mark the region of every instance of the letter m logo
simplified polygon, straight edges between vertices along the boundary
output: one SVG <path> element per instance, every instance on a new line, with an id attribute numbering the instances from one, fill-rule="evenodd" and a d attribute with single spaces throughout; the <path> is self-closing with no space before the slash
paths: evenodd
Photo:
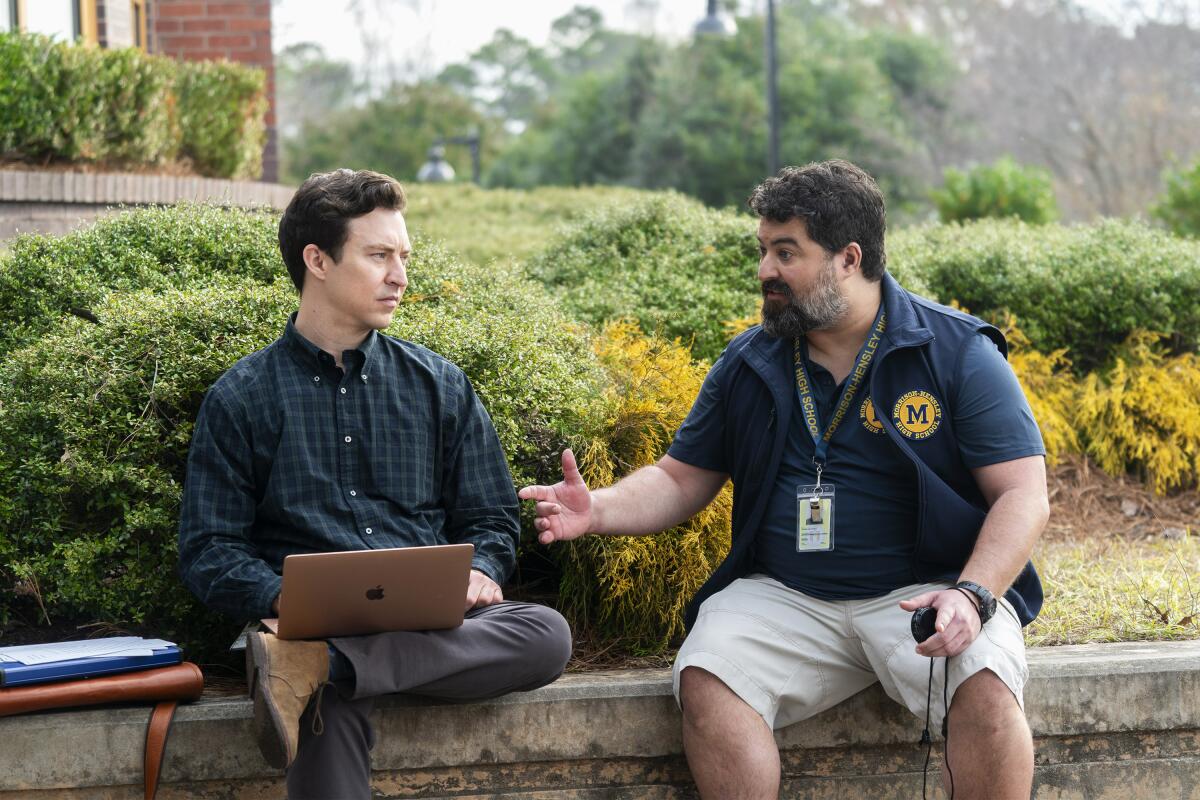
<path id="1" fill-rule="evenodd" d="M 924 425 L 929 425 L 928 415 L 929 407 L 924 404 L 917 406 L 913 404 L 909 404 L 904 407 L 907 413 L 906 424 L 911 426 L 915 424 Z"/>

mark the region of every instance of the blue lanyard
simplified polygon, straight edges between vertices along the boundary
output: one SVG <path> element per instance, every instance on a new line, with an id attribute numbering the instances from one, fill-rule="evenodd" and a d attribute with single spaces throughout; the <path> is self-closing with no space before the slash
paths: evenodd
<path id="1" fill-rule="evenodd" d="M 856 394 L 866 379 L 869 366 L 877 350 L 886 327 L 886 316 L 882 304 L 869 334 L 858 354 L 855 364 L 845 384 L 831 420 L 823 433 L 820 429 L 816 402 L 805 367 L 799 338 L 794 339 L 794 357 L 797 392 L 805 424 L 814 442 L 815 449 L 813 461 L 817 468 L 817 485 L 820 486 L 820 479 L 827 457 L 830 441 L 849 409 Z"/>

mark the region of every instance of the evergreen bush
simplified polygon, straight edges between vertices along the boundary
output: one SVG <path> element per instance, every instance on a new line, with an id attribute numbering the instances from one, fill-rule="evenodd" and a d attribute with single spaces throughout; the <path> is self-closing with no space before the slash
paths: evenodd
<path id="1" fill-rule="evenodd" d="M 285 273 L 277 244 L 278 217 L 274 214 L 201 205 L 184 205 L 171 208 L 147 208 L 128 211 L 63 236 L 22 235 L 10 242 L 10 250 L 0 256 L 0 311 L 6 323 L 0 330 L 0 355 L 37 336 L 66 314 L 94 318 L 99 312 L 97 305 L 110 291 L 177 288 L 205 283 L 221 275 L 238 275 L 264 284 Z"/>
<path id="2" fill-rule="evenodd" d="M 1182 239 L 1137 221 L 1107 220 L 1089 226 L 1031 225 L 1013 220 L 981 220 L 976 222 L 925 226 L 901 230 L 888 238 L 889 261 L 898 271 L 918 273 L 933 298 L 945 302 L 956 301 L 986 319 L 1001 320 L 1005 310 L 1014 313 L 1032 344 L 1044 354 L 1063 349 L 1078 375 L 1107 365 L 1116 350 L 1137 329 L 1168 333 L 1167 344 L 1177 352 L 1194 351 L 1200 342 L 1200 242 Z"/>
<path id="3" fill-rule="evenodd" d="M 1059 215 L 1051 175 L 1047 170 L 1020 165 L 1008 156 L 990 165 L 978 166 L 966 172 L 951 168 L 945 171 L 943 188 L 932 193 L 941 221 L 948 222 L 988 218 L 1015 218 L 1034 224 L 1053 222 Z"/>
<path id="4" fill-rule="evenodd" d="M 268 106 L 265 72 L 229 62 L 192 61 L 179 63 L 175 89 L 178 105 L 180 136 L 180 154 L 190 160 L 194 169 L 201 174 L 218 177 L 254 179 L 262 173 L 262 152 L 266 137 L 265 117 Z"/>
<path id="5" fill-rule="evenodd" d="M 680 338 L 698 358 L 715 359 L 726 343 L 722 322 L 749 314 L 760 300 L 760 288 L 755 274 L 758 257 L 754 223 L 750 216 L 707 209 L 697 202 L 674 193 L 662 193 L 631 205 L 598 212 L 555 240 L 528 262 L 529 273 L 558 292 L 568 313 L 596 325 L 627 317 L 635 318 L 643 330 L 669 339 Z"/>
<path id="6" fill-rule="evenodd" d="M 157 165 L 185 156 L 200 173 L 216 177 L 255 177 L 260 174 L 267 105 L 263 70 L 225 62 L 179 62 L 167 57 L 147 55 L 136 48 L 108 49 L 56 41 L 42 35 L 2 32 L 0 42 L 0 157 L 38 161 L 99 162 L 115 165 Z"/>
<path id="7" fill-rule="evenodd" d="M 1190 167 L 1168 172 L 1165 177 L 1166 185 L 1165 190 L 1151 210 L 1151 215 L 1161 222 L 1176 235 L 1200 238 L 1200 157 Z"/>

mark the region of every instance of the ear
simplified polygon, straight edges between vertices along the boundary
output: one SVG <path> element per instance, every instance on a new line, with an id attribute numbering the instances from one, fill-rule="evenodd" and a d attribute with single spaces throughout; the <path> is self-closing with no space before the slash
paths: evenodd
<path id="1" fill-rule="evenodd" d="M 330 256 L 314 244 L 309 243 L 302 252 L 302 257 L 306 266 L 309 278 L 321 281 L 325 280 L 332 262 Z"/>
<path id="2" fill-rule="evenodd" d="M 857 242 L 851 242 L 842 250 L 840 254 L 842 258 L 842 270 L 847 273 L 861 270 L 862 258 L 862 251 Z"/>

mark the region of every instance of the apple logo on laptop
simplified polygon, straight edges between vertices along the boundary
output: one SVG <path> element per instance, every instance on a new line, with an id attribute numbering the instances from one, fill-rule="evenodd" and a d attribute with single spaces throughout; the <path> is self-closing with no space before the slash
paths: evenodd
<path id="1" fill-rule="evenodd" d="M 366 591 L 366 598 L 370 600 L 380 600 L 384 598 L 384 590 L 381 584 Z"/>

